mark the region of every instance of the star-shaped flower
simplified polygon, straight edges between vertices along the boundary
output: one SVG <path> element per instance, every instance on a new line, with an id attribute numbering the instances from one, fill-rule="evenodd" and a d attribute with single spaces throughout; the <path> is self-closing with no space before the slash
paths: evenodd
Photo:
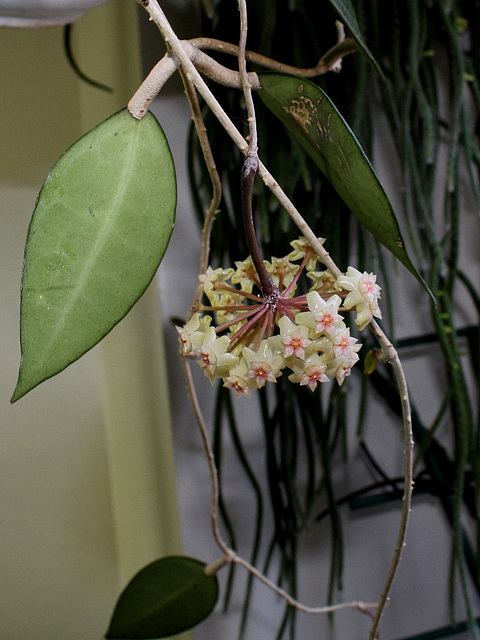
<path id="1" fill-rule="evenodd" d="M 344 326 L 342 317 L 338 312 L 339 307 L 341 302 L 341 298 L 335 294 L 329 297 L 328 300 L 324 300 L 317 291 L 312 291 L 307 294 L 307 302 L 310 312 L 301 312 L 296 317 L 296 321 L 300 324 L 304 324 L 313 329 L 317 336 L 324 334 L 332 334 L 340 327 Z"/>
<path id="2" fill-rule="evenodd" d="M 199 275 L 199 279 L 203 286 L 204 293 L 206 294 L 212 305 L 217 305 L 219 296 L 216 292 L 217 287 L 231 278 L 234 272 L 232 268 L 226 269 L 219 268 L 213 269 L 209 266 L 205 274 Z"/>
<path id="3" fill-rule="evenodd" d="M 243 356 L 236 365 L 230 369 L 228 376 L 224 380 L 224 386 L 233 390 L 237 398 L 243 396 L 250 397 L 251 381 L 247 376 L 248 370 L 248 366 Z"/>
<path id="4" fill-rule="evenodd" d="M 289 376 L 289 380 L 298 383 L 302 386 L 308 386 L 311 391 L 315 390 L 318 383 L 328 382 L 329 378 L 326 374 L 327 365 L 321 356 L 317 354 L 313 354 L 302 363 L 292 367 L 293 373 Z"/>
<path id="5" fill-rule="evenodd" d="M 335 377 L 339 385 L 341 386 L 346 378 L 351 374 L 351 369 L 354 365 L 359 359 L 358 354 L 353 354 L 352 357 L 348 357 L 340 356 L 334 359 L 329 363 L 327 367 L 326 374 L 331 377 Z"/>
<path id="6" fill-rule="evenodd" d="M 356 338 L 350 336 L 350 329 L 348 328 L 343 329 L 334 334 L 332 338 L 333 350 L 336 357 L 341 356 L 351 358 L 361 349 L 361 344 L 359 344 Z"/>
<path id="7" fill-rule="evenodd" d="M 198 313 L 195 313 L 187 323 L 182 327 L 176 327 L 181 344 L 181 350 L 183 355 L 194 355 L 196 351 L 202 344 L 205 336 L 205 332 L 212 320 L 211 316 L 202 316 Z"/>
<path id="8" fill-rule="evenodd" d="M 362 273 L 353 267 L 349 266 L 346 273 L 340 275 L 337 279 L 337 284 L 345 290 L 349 292 L 345 298 L 343 305 L 347 309 L 355 308 L 357 312 L 356 324 L 361 331 L 366 327 L 373 317 L 381 318 L 382 317 L 378 302 L 380 295 L 380 287 L 376 283 L 376 277 L 374 274 L 365 272 Z"/>
<path id="9" fill-rule="evenodd" d="M 312 342 L 308 337 L 309 329 L 304 325 L 298 325 L 294 322 L 290 320 L 287 316 L 284 316 L 279 319 L 278 324 L 280 331 L 280 337 L 281 349 L 283 349 L 283 357 L 288 358 L 294 356 L 302 360 L 305 360 L 305 350 L 309 347 Z"/>
<path id="10" fill-rule="evenodd" d="M 275 283 L 281 290 L 288 287 L 292 281 L 300 266 L 291 262 L 290 262 L 287 257 L 280 258 L 272 257 L 272 262 L 264 261 L 268 272 L 272 277 Z"/>
<path id="11" fill-rule="evenodd" d="M 271 262 L 264 261 L 268 273 L 261 283 L 251 256 L 236 265 L 236 269 L 208 268 L 207 272 L 199 277 L 204 293 L 210 301 L 210 305 L 197 302 L 196 312 L 183 328 L 177 328 L 181 342 L 183 355 L 196 358 L 211 382 L 218 378 L 239 397 L 276 380 L 287 367 L 290 371 L 289 380 L 314 390 L 319 383 L 335 377 L 340 386 L 359 358 L 360 343 L 351 335 L 339 310 L 354 309 L 356 313 L 356 323 L 361 330 L 375 317 L 381 317 L 378 301 L 380 297 L 380 289 L 373 274 L 359 271 L 351 267 L 337 278 L 326 269 L 315 271 L 319 259 L 306 239 L 302 237 L 291 243 L 293 250 L 283 258 L 272 257 Z M 294 294 L 302 274 L 310 278 L 310 293 Z M 210 326 L 215 317 L 216 327 Z"/>
<path id="12" fill-rule="evenodd" d="M 258 350 L 254 351 L 247 347 L 243 347 L 242 352 L 243 356 L 248 366 L 247 377 L 253 381 L 256 387 L 260 388 L 264 386 L 266 382 L 276 382 L 276 378 L 281 375 L 281 369 L 284 364 L 283 357 L 273 352 L 269 346 L 266 340 L 263 340 Z"/>
<path id="13" fill-rule="evenodd" d="M 240 284 L 241 290 L 246 292 L 251 293 L 254 285 L 258 285 L 258 276 L 254 264 L 250 255 L 248 258 L 240 262 L 235 262 L 236 269 L 231 278 L 231 282 L 234 284 Z"/>
<path id="14" fill-rule="evenodd" d="M 213 327 L 209 327 L 205 333 L 205 337 L 201 346 L 197 351 L 200 365 L 204 370 L 205 374 L 213 384 L 216 377 L 223 377 L 228 374 L 229 369 L 238 362 L 238 357 L 228 352 L 230 341 L 229 337 L 226 335 L 218 337 Z"/>

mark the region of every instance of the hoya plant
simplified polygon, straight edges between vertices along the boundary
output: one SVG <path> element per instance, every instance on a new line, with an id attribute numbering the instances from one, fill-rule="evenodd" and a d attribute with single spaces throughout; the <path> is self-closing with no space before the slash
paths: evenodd
<path id="1" fill-rule="evenodd" d="M 435 425 L 428 431 L 412 413 L 405 376 L 392 338 L 384 332 L 385 316 L 392 327 L 391 292 L 377 278 L 367 252 L 358 252 L 359 263 L 350 262 L 350 215 L 359 229 L 356 246 L 382 246 L 372 263 L 383 266 L 387 254 L 412 282 L 418 282 L 440 328 L 445 351 L 455 361 L 454 347 L 445 328 L 450 305 L 440 253 L 451 235 L 430 244 L 431 256 L 417 269 L 406 248 L 394 210 L 360 142 L 319 79 L 332 73 L 341 78 L 345 59 L 358 60 L 349 70 L 359 84 L 372 76 L 380 92 L 404 91 L 400 69 L 386 58 L 376 18 L 385 17 L 374 2 L 355 2 L 362 28 L 351 0 L 331 0 L 322 4 L 325 28 L 337 36 L 313 67 L 293 66 L 247 48 L 247 38 L 257 33 L 262 6 L 247 6 L 246 0 L 222 0 L 205 7 L 206 36 L 183 42 L 176 36 L 158 0 L 138 0 L 166 43 L 167 51 L 126 106 L 74 143 L 53 167 L 38 196 L 26 242 L 21 301 L 21 364 L 12 402 L 60 372 L 99 342 L 130 311 L 154 277 L 173 232 L 176 204 L 176 175 L 168 140 L 149 107 L 168 79 L 179 72 L 194 122 L 190 143 L 191 183 L 202 223 L 200 260 L 195 297 L 178 326 L 179 350 L 210 472 L 212 534 L 219 548 L 218 560 L 175 557 L 160 558 L 135 575 L 119 597 L 106 638 L 159 638 L 177 634 L 198 624 L 210 614 L 219 599 L 218 572 L 239 566 L 284 599 L 287 609 L 278 631 L 294 633 L 293 610 L 322 615 L 352 608 L 372 619 L 369 638 L 376 638 L 406 538 L 414 475 L 414 434 L 427 458 L 435 452 Z M 356 368 L 383 395 L 400 416 L 404 458 L 401 513 L 390 566 L 385 568 L 384 586 L 376 602 L 334 602 L 335 574 L 327 603 L 311 607 L 298 602 L 289 563 L 295 562 L 295 540 L 305 522 L 315 517 L 316 493 L 326 490 L 334 536 L 340 536 L 328 460 L 346 415 L 344 390 Z M 293 472 L 283 473 L 276 465 L 275 442 L 267 455 L 276 528 L 271 544 L 281 552 L 282 587 L 257 566 L 257 548 L 247 561 L 221 531 L 220 518 L 228 525 L 219 478 L 220 449 L 211 440 L 195 390 L 190 366 L 200 366 L 217 396 L 217 417 L 226 416 L 249 482 L 256 484 L 236 431 L 232 402 L 258 402 L 263 426 L 302 432 L 310 459 L 319 454 L 322 468 L 318 478 L 311 464 L 306 496 L 300 508 Z M 424 206 L 411 131 L 401 118 L 414 101 L 418 108 L 416 128 L 438 127 L 417 75 L 408 81 L 409 102 L 393 106 L 387 114 L 399 129 L 403 175 L 413 177 L 413 194 Z M 459 434 L 457 452 L 461 458 L 452 482 L 458 498 L 451 510 L 455 561 L 466 584 L 460 507 L 469 453 Z M 428 2 L 418 10 L 409 2 L 408 25 L 419 19 L 419 33 L 409 52 L 410 70 L 427 60 Z M 454 412 L 465 426 L 467 412 L 457 366 L 450 369 Z M 467 136 L 466 111 L 458 88 L 456 128 L 472 158 L 480 155 Z M 434 4 L 453 43 L 452 20 L 459 29 L 459 15 L 438 1 Z M 274 146 L 284 144 L 295 159 L 297 172 L 282 170 Z M 458 135 L 450 151 L 451 194 L 458 185 Z M 325 200 L 321 221 L 312 216 L 311 204 Z M 289 13 L 286 3 L 280 3 L 271 16 Z M 403 27 L 396 2 L 390 18 Z M 297 185 L 310 184 L 309 204 Z M 411 223 L 410 238 L 419 259 L 418 243 Z M 404 204 L 408 212 L 417 204 L 409 193 Z M 222 28 L 238 35 L 218 40 Z M 463 282 L 477 303 L 478 298 L 466 277 Z M 448 201 L 452 220 L 458 203 Z M 234 64 L 226 65 L 217 53 L 230 57 Z M 297 15 L 308 12 L 299 0 Z M 341 565 L 336 547 L 333 565 Z M 265 113 L 275 132 L 267 131 Z M 314 455 L 313 439 L 321 444 Z M 433 177 L 425 185 L 433 192 Z"/>

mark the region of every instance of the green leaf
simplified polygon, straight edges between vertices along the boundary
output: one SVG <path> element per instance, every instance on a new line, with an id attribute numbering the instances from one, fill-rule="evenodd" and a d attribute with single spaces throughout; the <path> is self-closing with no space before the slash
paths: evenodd
<path id="1" fill-rule="evenodd" d="M 173 227 L 176 203 L 176 179 L 172 156 L 162 128 L 150 112 L 139 121 L 123 109 L 110 117 L 77 141 L 62 155 L 48 176 L 39 194 L 27 236 L 22 283 L 20 333 L 22 358 L 17 386 L 12 397 L 12 403 L 43 381 L 64 369 L 100 341 L 126 314 L 142 294 L 154 276 L 168 244 Z"/>
<path id="2" fill-rule="evenodd" d="M 106 637 L 108 639 L 145 639 L 160 638 L 177 634 L 196 625 L 210 614 L 218 599 L 218 581 L 215 575 L 207 575 L 204 570 L 206 565 L 195 559 L 182 556 L 163 557 L 152 563 L 140 571 L 127 586 L 120 596 L 114 611 Z"/>
<path id="3" fill-rule="evenodd" d="M 351 0 L 329 0 L 331 5 L 333 6 L 344 25 L 348 30 L 357 43 L 359 47 L 367 57 L 379 75 L 384 79 L 384 74 L 375 58 L 366 45 L 359 27 L 356 15 Z"/>
<path id="4" fill-rule="evenodd" d="M 408 256 L 392 206 L 369 161 L 352 131 L 325 93 L 313 83 L 290 76 L 264 73 L 259 74 L 262 89 L 258 93 L 264 103 L 282 122 L 285 126 L 302 145 L 359 221 L 388 249 L 399 259 L 422 284 L 428 292 L 432 295 Z"/>

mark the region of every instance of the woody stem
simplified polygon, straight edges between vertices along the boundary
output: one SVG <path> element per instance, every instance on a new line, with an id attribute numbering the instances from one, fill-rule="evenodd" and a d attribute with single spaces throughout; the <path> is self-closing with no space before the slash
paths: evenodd
<path id="1" fill-rule="evenodd" d="M 253 184 L 259 166 L 256 118 L 252 95 L 252 89 L 246 67 L 246 44 L 248 27 L 247 22 L 247 8 L 245 0 L 238 0 L 240 19 L 240 35 L 238 51 L 238 62 L 240 79 L 247 111 L 247 120 L 249 129 L 248 144 L 248 149 L 242 171 L 242 198 L 243 216 L 247 243 L 253 263 L 257 271 L 263 296 L 279 297 L 279 291 L 268 272 L 265 266 L 254 228 L 252 206 Z"/>
<path id="2" fill-rule="evenodd" d="M 263 296 L 267 296 L 279 294 L 279 291 L 270 275 L 266 269 L 256 235 L 253 219 L 252 204 L 252 199 L 253 185 L 258 166 L 258 157 L 247 155 L 242 170 L 242 205 L 244 225 L 247 243 L 253 263 L 257 272 Z"/>

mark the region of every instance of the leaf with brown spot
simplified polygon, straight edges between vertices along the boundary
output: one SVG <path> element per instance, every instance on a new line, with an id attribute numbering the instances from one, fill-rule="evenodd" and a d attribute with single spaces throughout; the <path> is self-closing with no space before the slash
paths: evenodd
<path id="1" fill-rule="evenodd" d="M 396 217 L 390 202 L 372 166 L 351 129 L 328 97 L 318 86 L 307 80 L 299 81 L 297 77 L 268 73 L 259 73 L 262 88 L 258 93 L 263 102 L 282 122 L 288 130 L 302 145 L 362 225 L 367 229 L 418 279 L 433 298 L 430 291 L 408 256 Z"/>

